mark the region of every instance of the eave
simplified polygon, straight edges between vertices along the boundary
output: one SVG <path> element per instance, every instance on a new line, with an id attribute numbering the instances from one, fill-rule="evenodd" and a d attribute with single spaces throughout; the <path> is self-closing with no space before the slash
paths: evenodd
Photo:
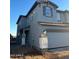
<path id="1" fill-rule="evenodd" d="M 69 27 L 69 23 L 59 22 L 38 22 L 40 25 L 45 26 L 60 26 L 65 27 Z"/>

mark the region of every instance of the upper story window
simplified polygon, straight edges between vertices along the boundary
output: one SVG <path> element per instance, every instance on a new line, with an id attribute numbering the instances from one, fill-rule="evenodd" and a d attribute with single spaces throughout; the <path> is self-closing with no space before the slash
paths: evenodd
<path id="1" fill-rule="evenodd" d="M 57 13 L 57 21 L 60 22 L 61 22 L 60 13 Z"/>
<path id="2" fill-rule="evenodd" d="M 52 8 L 47 6 L 44 6 L 43 9 L 43 14 L 48 17 L 51 17 L 53 13 L 52 12 Z"/>

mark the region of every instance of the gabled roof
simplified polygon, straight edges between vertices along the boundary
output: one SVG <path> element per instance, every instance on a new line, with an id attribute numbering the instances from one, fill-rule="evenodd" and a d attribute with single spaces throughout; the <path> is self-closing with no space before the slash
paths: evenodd
<path id="1" fill-rule="evenodd" d="M 37 5 L 41 3 L 38 3 L 36 0 L 32 7 L 29 11 L 25 17 L 26 17 L 35 9 Z M 56 7 L 57 8 L 59 7 L 54 3 L 50 1 L 46 2 L 42 2 L 44 3 L 48 3 L 51 4 L 51 5 Z M 16 24 L 18 24 L 20 20 L 21 17 L 23 17 L 23 15 L 21 15 L 21 16 L 20 15 Z"/>

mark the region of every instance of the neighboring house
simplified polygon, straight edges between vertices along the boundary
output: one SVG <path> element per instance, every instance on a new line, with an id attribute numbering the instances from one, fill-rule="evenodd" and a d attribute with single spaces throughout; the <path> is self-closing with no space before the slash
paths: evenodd
<path id="1" fill-rule="evenodd" d="M 16 44 L 16 38 L 10 34 L 10 43 L 11 45 Z"/>
<path id="2" fill-rule="evenodd" d="M 68 47 L 69 45 L 69 11 L 65 10 L 66 11 L 57 10 L 58 6 L 52 2 L 51 1 L 39 3 L 36 1 L 26 16 L 21 15 L 18 20 L 17 23 L 17 39 L 18 37 L 17 41 L 21 44 L 24 42 L 26 46 L 28 43 L 29 45 L 37 48 L 38 49 L 44 49 L 57 48 L 61 48 Z M 22 41 L 22 34 L 25 33 L 26 35 L 25 39 L 26 40 Z"/>

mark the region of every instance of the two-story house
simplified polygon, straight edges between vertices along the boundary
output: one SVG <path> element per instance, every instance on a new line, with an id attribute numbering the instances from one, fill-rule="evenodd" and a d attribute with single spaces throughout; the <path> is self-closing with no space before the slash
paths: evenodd
<path id="1" fill-rule="evenodd" d="M 52 49 L 50 48 L 54 49 L 59 48 L 59 49 L 68 48 L 69 44 L 69 18 L 68 14 L 69 16 L 69 11 L 65 10 L 66 11 L 58 10 L 57 11 L 58 6 L 52 2 L 50 1 L 45 2 L 45 1 L 41 3 L 40 3 L 36 1 L 32 7 L 29 11 L 27 15 L 25 16 L 21 15 L 18 20 L 17 23 L 17 39 L 18 37 L 17 41 L 21 44 L 24 43 L 25 45 L 29 44 L 30 46 L 35 47 L 40 50 L 45 49 Z M 23 41 L 22 38 L 22 34 L 25 34 L 25 38 Z"/>

